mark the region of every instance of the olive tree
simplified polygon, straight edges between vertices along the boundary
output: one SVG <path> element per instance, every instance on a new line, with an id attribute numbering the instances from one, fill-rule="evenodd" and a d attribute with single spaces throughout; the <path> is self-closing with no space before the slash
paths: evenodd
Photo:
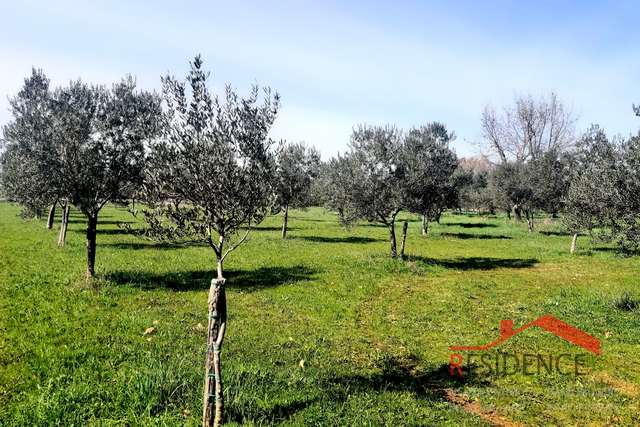
<path id="1" fill-rule="evenodd" d="M 0 186 L 3 197 L 20 204 L 23 208 L 20 215 L 24 218 L 40 218 L 42 211 L 54 198 L 53 189 L 47 183 L 48 179 L 46 172 L 31 160 L 30 150 L 40 146 L 51 137 L 51 119 L 48 113 L 50 106 L 50 82 L 41 70 L 32 69 L 32 76 L 24 80 L 25 84 L 18 94 L 9 100 L 14 119 L 3 127 L 3 141 L 4 149 L 0 158 L 0 165 L 2 172 L 0 176 Z"/>
<path id="2" fill-rule="evenodd" d="M 567 196 L 564 219 L 565 225 L 573 235 L 571 250 L 573 252 L 578 234 L 583 231 L 588 231 L 594 238 L 616 244 L 623 253 L 630 254 L 635 252 L 640 244 L 640 202 L 637 196 L 640 192 L 639 176 L 640 170 L 640 134 L 625 141 L 618 137 L 609 139 L 601 128 L 595 125 L 581 139 L 574 166 L 575 169 Z"/>
<path id="3" fill-rule="evenodd" d="M 199 55 L 191 64 L 191 69 L 185 82 L 170 76 L 163 77 L 163 94 L 166 110 L 164 134 L 150 145 L 149 168 L 145 182 L 146 197 L 152 208 L 133 213 L 150 226 L 141 233 L 144 237 L 159 242 L 184 244 L 201 242 L 208 244 L 214 252 L 217 277 L 212 280 L 208 300 L 209 316 L 203 418 L 203 426 L 218 425 L 222 422 L 223 406 L 222 383 L 220 377 L 220 353 L 226 329 L 226 301 L 223 270 L 224 259 L 245 240 L 251 230 L 265 219 L 276 203 L 273 178 L 275 171 L 274 141 L 267 137 L 280 105 L 280 97 L 266 89 L 261 103 L 259 86 L 254 86 L 248 98 L 242 98 L 228 85 L 222 100 L 211 95 L 207 86 L 209 74 L 202 69 L 202 61 Z"/>
<path id="4" fill-rule="evenodd" d="M 15 144 L 9 144 L 7 148 L 0 155 L 0 162 L 2 169 L 0 176 L 0 180 L 2 191 L 2 196 L 13 202 L 15 202 L 22 206 L 20 216 L 23 218 L 34 218 L 39 219 L 44 208 L 49 205 L 54 197 L 45 185 L 43 188 L 43 182 L 46 182 L 47 176 L 41 176 L 37 166 L 30 162 L 28 154 L 19 146 Z"/>
<path id="5" fill-rule="evenodd" d="M 419 128 L 411 129 L 404 139 L 403 154 L 404 184 L 406 201 L 405 206 L 408 210 L 422 216 L 422 233 L 427 235 L 428 227 L 428 222 L 430 218 L 438 219 L 443 210 L 453 203 L 451 199 L 455 197 L 457 185 L 454 179 L 454 174 L 459 164 L 457 156 L 449 147 L 449 143 L 455 139 L 455 134 L 447 132 L 445 124 L 434 122 Z"/>
<path id="6" fill-rule="evenodd" d="M 136 90 L 136 83 L 130 76 L 108 89 L 103 86 L 88 85 L 79 80 L 53 91 L 49 91 L 49 81 L 42 72 L 34 69 L 20 93 L 9 101 L 14 120 L 4 127 L 3 131 L 7 152 L 18 153 L 23 165 L 15 171 L 29 191 L 49 197 L 63 198 L 76 207 L 87 219 L 86 241 L 87 249 L 87 279 L 95 277 L 96 237 L 99 212 L 106 203 L 120 201 L 128 195 L 133 187 L 140 186 L 144 161 L 144 141 L 154 136 L 160 111 L 160 100 L 156 94 Z"/>
<path id="7" fill-rule="evenodd" d="M 320 152 L 313 147 L 308 147 L 303 143 L 287 144 L 279 153 L 277 157 L 276 180 L 276 190 L 278 198 L 278 205 L 284 212 L 284 217 L 282 231 L 282 238 L 286 237 L 289 209 L 291 207 L 301 207 L 307 205 L 310 198 L 309 194 L 311 187 L 312 180 L 317 176 L 320 163 Z"/>
<path id="8" fill-rule="evenodd" d="M 397 256 L 395 229 L 395 220 L 397 215 L 405 205 L 406 198 L 404 175 L 402 141 L 402 132 L 393 126 L 377 127 L 362 125 L 352 131 L 350 143 L 350 149 L 342 166 L 350 167 L 351 180 L 346 183 L 345 195 L 349 208 L 353 211 L 352 219 L 363 218 L 369 221 L 382 223 L 388 228 L 390 243 L 390 253 L 393 258 Z"/>

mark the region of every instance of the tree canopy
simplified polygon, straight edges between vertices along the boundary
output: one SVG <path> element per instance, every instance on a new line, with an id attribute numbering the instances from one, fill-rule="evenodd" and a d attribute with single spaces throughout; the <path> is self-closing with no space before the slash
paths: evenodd
<path id="1" fill-rule="evenodd" d="M 191 64 L 191 69 L 185 83 L 169 75 L 163 78 L 163 94 L 166 105 L 165 124 L 162 136 L 150 143 L 149 166 L 145 179 L 145 198 L 155 208 L 135 213 L 151 226 L 144 231 L 144 236 L 154 241 L 183 244 L 200 242 L 209 244 L 216 254 L 218 277 L 223 278 L 222 263 L 225 257 L 245 239 L 251 229 L 257 225 L 270 213 L 276 202 L 273 178 L 276 166 L 273 140 L 267 137 L 280 105 L 280 98 L 277 93 L 272 96 L 269 89 L 264 89 L 264 98 L 260 104 L 260 88 L 254 85 L 248 98 L 242 98 L 228 85 L 223 100 L 211 95 L 207 86 L 209 73 L 202 69 L 202 59 L 198 56 Z"/>

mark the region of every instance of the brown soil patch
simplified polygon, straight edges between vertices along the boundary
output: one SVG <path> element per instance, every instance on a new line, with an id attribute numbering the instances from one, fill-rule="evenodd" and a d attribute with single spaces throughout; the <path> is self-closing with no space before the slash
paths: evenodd
<path id="1" fill-rule="evenodd" d="M 613 377 L 605 371 L 602 371 L 595 374 L 595 377 L 600 380 L 607 385 L 618 391 L 631 397 L 637 398 L 640 394 L 637 385 L 617 378 Z"/>

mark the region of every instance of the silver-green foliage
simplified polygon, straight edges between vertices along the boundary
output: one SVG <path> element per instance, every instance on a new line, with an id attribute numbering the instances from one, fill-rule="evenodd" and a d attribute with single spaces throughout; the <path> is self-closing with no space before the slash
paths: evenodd
<path id="1" fill-rule="evenodd" d="M 573 233 L 588 231 L 598 239 L 615 243 L 623 253 L 630 254 L 635 252 L 640 244 L 640 166 L 640 134 L 625 141 L 619 137 L 609 140 L 602 129 L 594 125 L 583 137 L 579 144 L 580 150 L 577 156 L 575 171 L 567 196 L 565 218 L 565 225 Z"/>
<path id="2" fill-rule="evenodd" d="M 218 275 L 222 278 L 222 262 L 228 253 L 237 247 L 246 237 L 251 229 L 260 223 L 270 212 L 276 201 L 273 180 L 275 169 L 274 141 L 267 137 L 280 105 L 280 97 L 266 88 L 261 104 L 259 87 L 254 85 L 248 98 L 242 98 L 228 85 L 222 100 L 211 95 L 207 87 L 208 73 L 202 69 L 202 61 L 198 55 L 191 64 L 191 69 L 185 83 L 169 76 L 163 78 L 163 95 L 166 106 L 165 124 L 162 136 L 150 145 L 149 167 L 145 182 L 145 197 L 154 209 L 134 213 L 151 226 L 143 232 L 145 237 L 154 241 L 174 243 L 208 243 L 217 255 Z"/>
<path id="3" fill-rule="evenodd" d="M 60 87 L 53 91 L 49 90 L 49 81 L 40 70 L 34 69 L 21 91 L 10 102 L 14 120 L 2 129 L 7 154 L 2 158 L 7 167 L 3 170 L 4 188 L 15 188 L 19 197 L 29 195 L 28 201 L 36 200 L 36 195 L 43 200 L 53 201 L 59 198 L 66 199 L 87 217 L 88 277 L 94 276 L 95 237 L 98 214 L 106 203 L 120 201 L 129 197 L 137 186 L 141 184 L 144 161 L 144 141 L 156 134 L 160 108 L 159 98 L 156 94 L 135 91 L 136 83 L 130 75 L 109 89 L 103 86 L 88 85 L 80 80 L 73 81 L 66 87 Z"/>

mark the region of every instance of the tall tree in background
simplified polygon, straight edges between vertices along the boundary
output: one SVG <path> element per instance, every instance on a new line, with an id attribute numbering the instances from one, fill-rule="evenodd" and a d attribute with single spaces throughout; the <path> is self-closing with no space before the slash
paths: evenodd
<path id="1" fill-rule="evenodd" d="M 317 176 L 320 163 L 320 152 L 313 147 L 308 147 L 303 143 L 287 144 L 277 157 L 276 182 L 276 188 L 278 199 L 278 204 L 284 212 L 284 217 L 282 231 L 282 238 L 286 237 L 289 209 L 291 207 L 299 207 L 306 206 L 310 199 L 309 194 L 311 187 L 312 180 Z"/>
<path id="2" fill-rule="evenodd" d="M 536 99 L 530 94 L 515 94 L 513 106 L 504 107 L 500 115 L 490 103 L 484 107 L 482 115 L 482 127 L 484 143 L 479 145 L 482 155 L 496 164 L 504 165 L 512 162 L 515 166 L 503 167 L 493 182 L 502 184 L 492 187 L 498 190 L 508 188 L 515 190 L 517 185 L 519 191 L 511 191 L 496 195 L 502 202 L 508 204 L 516 221 L 519 221 L 523 210 L 527 210 L 526 215 L 530 213 L 531 205 L 523 206 L 517 201 L 534 200 L 529 197 L 525 198 L 509 199 L 509 195 L 521 197 L 526 190 L 533 198 L 536 188 L 526 188 L 527 181 L 517 183 L 504 175 L 507 170 L 520 173 L 520 179 L 532 178 L 532 170 L 518 166 L 544 157 L 545 153 L 554 152 L 556 156 L 561 156 L 575 144 L 574 132 L 577 117 L 553 92 Z M 548 175 L 545 187 L 550 188 L 555 185 L 551 181 L 557 177 Z M 529 184 L 540 183 L 540 178 L 528 179 Z M 532 230 L 531 223 L 528 230 Z"/>
<path id="3" fill-rule="evenodd" d="M 404 184 L 406 201 L 404 206 L 410 211 L 422 215 L 422 233 L 427 235 L 429 218 L 438 219 L 443 209 L 455 203 L 451 198 L 456 198 L 455 190 L 457 186 L 452 177 L 459 164 L 457 157 L 449 147 L 449 143 L 455 139 L 455 134 L 447 132 L 445 124 L 434 122 L 416 129 L 411 129 L 404 139 L 403 155 Z"/>
<path id="4" fill-rule="evenodd" d="M 9 152 L 19 153 L 19 158 L 25 161 L 23 169 L 17 168 L 16 175 L 21 177 L 32 192 L 66 199 L 87 217 L 87 279 L 95 277 L 96 234 L 99 212 L 106 203 L 120 201 L 135 187 L 141 183 L 144 160 L 144 141 L 155 136 L 160 109 L 160 101 L 158 95 L 135 91 L 136 84 L 130 76 L 115 85 L 109 90 L 102 86 L 90 86 L 78 80 L 67 87 L 61 87 L 52 92 L 48 88 L 49 82 L 41 71 L 33 70 L 20 93 L 10 101 L 14 120 L 4 128 L 4 139 Z M 29 181 L 28 176 L 36 177 L 37 181 Z"/>
<path id="5" fill-rule="evenodd" d="M 208 301 L 209 319 L 203 417 L 203 426 L 221 425 L 223 410 L 222 383 L 220 377 L 220 353 L 226 329 L 226 301 L 223 271 L 223 262 L 227 255 L 241 244 L 253 228 L 262 222 L 276 204 L 274 177 L 276 167 L 275 156 L 271 149 L 275 143 L 267 137 L 280 105 L 278 93 L 272 96 L 269 89 L 264 89 L 264 98 L 260 104 L 260 89 L 255 85 L 248 98 L 242 98 L 228 85 L 222 101 L 211 95 L 207 87 L 208 75 L 202 68 L 202 59 L 198 56 L 191 64 L 191 69 L 185 83 L 169 76 L 163 78 L 163 93 L 167 109 L 165 135 L 151 145 L 150 167 L 146 182 L 147 199 L 157 208 L 134 213 L 151 226 L 142 233 L 147 238 L 159 242 L 182 243 L 206 243 L 212 248 L 216 259 L 217 278 L 212 280 Z"/>
<path id="6" fill-rule="evenodd" d="M 485 142 L 481 146 L 481 151 L 496 163 L 504 163 L 508 162 L 523 163 L 553 149 L 559 152 L 565 151 L 574 145 L 575 124 L 578 118 L 573 112 L 571 108 L 565 106 L 555 93 L 551 92 L 547 96 L 543 95 L 537 99 L 530 94 L 514 94 L 514 105 L 504 107 L 500 115 L 491 104 L 485 105 L 482 115 L 482 132 Z"/>

